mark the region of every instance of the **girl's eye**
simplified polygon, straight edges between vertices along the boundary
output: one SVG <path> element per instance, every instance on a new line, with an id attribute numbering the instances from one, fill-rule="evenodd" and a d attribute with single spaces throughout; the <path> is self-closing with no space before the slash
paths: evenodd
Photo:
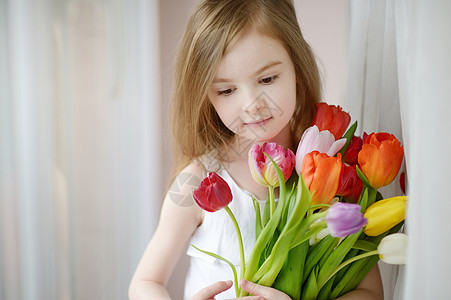
<path id="1" fill-rule="evenodd" d="M 235 89 L 236 88 L 229 88 L 231 89 L 222 90 L 218 91 L 217 94 L 219 96 L 224 95 L 222 96 L 227 96 L 231 94 Z"/>
<path id="2" fill-rule="evenodd" d="M 267 77 L 260 80 L 259 83 L 266 84 L 270 84 L 277 78 L 279 77 L 275 75 L 273 76 Z"/>

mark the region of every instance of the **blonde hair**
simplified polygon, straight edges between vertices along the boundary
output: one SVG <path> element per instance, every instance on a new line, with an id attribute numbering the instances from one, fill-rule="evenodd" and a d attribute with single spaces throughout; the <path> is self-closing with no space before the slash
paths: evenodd
<path id="1" fill-rule="evenodd" d="M 171 175 L 175 176 L 188 164 L 194 159 L 212 149 L 217 149 L 228 144 L 235 135 L 223 124 L 207 96 L 207 92 L 213 80 L 216 67 L 224 54 L 244 32 L 252 27 L 261 33 L 278 41 L 285 48 L 293 62 L 295 69 L 297 85 L 297 102 L 295 111 L 290 122 L 292 137 L 292 145 L 297 145 L 304 130 L 310 125 L 316 109 L 315 105 L 321 98 L 320 78 L 315 58 L 309 46 L 304 39 L 298 24 L 292 0 L 203 0 L 197 7 L 189 21 L 180 46 L 176 68 L 174 92 L 171 110 L 171 120 L 173 137 L 174 159 L 175 163 Z"/>

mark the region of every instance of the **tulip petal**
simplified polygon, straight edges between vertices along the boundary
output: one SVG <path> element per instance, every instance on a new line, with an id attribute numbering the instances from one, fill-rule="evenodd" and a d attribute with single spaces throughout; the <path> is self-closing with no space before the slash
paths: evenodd
<path id="1" fill-rule="evenodd" d="M 358 160 L 362 173 L 366 176 L 372 187 L 376 189 L 389 184 L 393 181 L 399 171 L 403 158 L 403 148 L 400 143 L 393 135 L 386 133 L 379 133 L 375 134 L 373 133 L 367 137 L 358 156 Z"/>
<path id="2" fill-rule="evenodd" d="M 229 186 L 226 181 L 214 172 L 210 172 L 207 177 L 203 179 L 198 188 L 193 191 L 193 197 L 198 206 L 205 210 L 209 212 L 214 212 L 219 210 L 225 207 L 232 201 L 233 197 Z"/>
<path id="3" fill-rule="evenodd" d="M 361 211 L 361 206 L 357 204 L 352 204 L 340 202 L 337 202 L 329 208 L 326 218 L 327 222 L 327 228 L 331 231 L 331 236 L 336 237 L 344 237 L 357 232 L 361 230 L 363 226 L 367 225 L 367 219 L 365 219 Z"/>
<path id="4" fill-rule="evenodd" d="M 312 122 L 312 125 L 317 125 L 320 130 L 328 130 L 334 135 L 335 139 L 341 138 L 345 132 L 350 122 L 351 118 L 349 114 L 343 111 L 340 106 L 329 105 L 323 102 L 321 103 L 317 103 L 316 108 L 316 113 Z"/>
<path id="5" fill-rule="evenodd" d="M 341 139 L 335 142 L 335 138 L 332 133 L 327 130 L 319 131 L 318 127 L 315 125 L 308 128 L 304 133 L 298 146 L 296 153 L 296 170 L 298 174 L 300 174 L 304 157 L 309 153 L 313 151 L 317 151 L 321 153 L 326 153 L 330 156 L 334 156 L 346 143 L 346 139 Z"/>
<path id="6" fill-rule="evenodd" d="M 270 186 L 275 187 L 279 186 L 279 182 L 276 170 L 273 165 L 265 154 L 271 157 L 281 170 L 285 180 L 286 180 L 291 176 L 295 163 L 295 157 L 293 153 L 290 149 L 285 149 L 281 146 L 274 143 L 265 143 L 261 146 L 257 144 L 252 146 L 249 152 L 248 157 L 249 166 L 253 177 L 256 182 L 263 186 L 268 187 Z"/>
<path id="7" fill-rule="evenodd" d="M 325 153 L 330 156 L 335 156 L 343 147 L 346 143 L 347 140 L 344 138 L 342 139 L 340 139 L 332 143 L 329 150 Z"/>
<path id="8" fill-rule="evenodd" d="M 342 165 L 340 153 L 338 158 L 334 157 L 330 157 L 323 153 L 319 153 L 318 151 L 313 151 L 305 156 L 301 171 L 306 184 L 313 195 L 312 204 L 313 205 L 325 203 L 330 203 L 337 192 Z"/>
<path id="9" fill-rule="evenodd" d="M 377 236 L 385 232 L 393 227 L 405 219 L 405 213 L 406 209 L 407 197 L 405 196 L 399 196 L 385 199 L 376 202 L 366 209 L 364 215 L 368 220 L 368 225 L 364 228 L 364 233 L 369 236 Z"/>
<path id="10" fill-rule="evenodd" d="M 396 233 L 387 236 L 382 239 L 378 247 L 379 256 L 383 262 L 390 264 L 406 264 L 407 253 L 408 239 L 408 235 L 400 233 Z"/>

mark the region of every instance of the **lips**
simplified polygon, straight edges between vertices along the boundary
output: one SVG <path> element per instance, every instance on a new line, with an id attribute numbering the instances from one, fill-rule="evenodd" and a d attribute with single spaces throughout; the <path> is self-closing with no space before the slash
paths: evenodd
<path id="1" fill-rule="evenodd" d="M 254 128 L 263 126 L 267 124 L 272 118 L 273 117 L 268 117 L 270 118 L 263 119 L 253 122 L 245 123 L 244 125 Z"/>

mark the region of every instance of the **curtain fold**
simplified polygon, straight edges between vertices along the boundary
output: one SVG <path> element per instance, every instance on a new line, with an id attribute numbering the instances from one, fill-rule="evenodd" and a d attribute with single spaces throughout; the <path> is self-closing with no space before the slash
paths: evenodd
<path id="1" fill-rule="evenodd" d="M 160 121 L 158 2 L 137 0 L 55 1 L 7 0 L 0 3 L 0 140 L 0 299 L 125 299 L 132 274 L 156 225 L 163 192 L 161 177 L 160 146 Z"/>
<path id="2" fill-rule="evenodd" d="M 451 108 L 449 93 L 449 84 L 451 76 L 451 40 L 449 36 L 451 5 L 449 1 L 435 0 L 426 2 L 418 0 L 402 0 L 398 1 L 351 1 L 350 56 L 348 94 L 346 108 L 350 107 L 352 116 L 357 116 L 364 131 L 390 131 L 403 140 L 407 173 L 409 202 L 406 223 L 406 229 L 409 236 L 408 266 L 402 267 L 396 280 L 396 273 L 390 271 L 388 275 L 381 264 L 387 300 L 387 285 L 392 291 L 393 283 L 397 284 L 393 299 L 449 299 L 447 283 L 451 271 L 451 261 L 448 257 L 448 253 L 451 248 L 451 239 L 446 231 L 449 226 L 449 213 L 451 205 L 447 198 L 450 177 L 448 171 L 451 167 L 451 159 L 448 154 L 451 143 L 447 131 L 451 126 L 451 120 L 448 115 Z M 399 194 L 400 190 L 392 184 L 392 188 L 383 192 Z"/>
<path id="3" fill-rule="evenodd" d="M 400 113 L 397 64 L 394 1 L 350 0 L 350 12 L 349 55 L 348 76 L 345 103 L 345 108 L 358 123 L 358 134 L 377 132 L 389 132 L 395 135 L 403 144 Z M 379 266 L 383 282 L 385 299 L 398 299 L 393 296 L 398 274 L 398 267 L 379 262 Z M 399 184 L 399 180 L 397 177 L 392 184 L 380 190 L 384 197 L 389 197 L 402 194 Z"/>
<path id="4" fill-rule="evenodd" d="M 406 133 L 408 144 L 407 155 L 410 199 L 408 209 L 407 229 L 409 237 L 409 251 L 405 277 L 404 299 L 448 299 L 450 294 L 448 284 L 451 273 L 451 261 L 448 256 L 451 246 L 451 238 L 447 231 L 450 225 L 449 213 L 451 205 L 448 200 L 451 162 L 449 152 L 451 141 L 447 132 L 451 127 L 451 119 L 448 114 L 451 108 L 449 85 L 451 77 L 451 42 L 449 38 L 451 5 L 449 1 L 435 0 L 426 2 L 403 0 L 396 4 L 399 79 L 403 126 L 407 128 Z"/>

